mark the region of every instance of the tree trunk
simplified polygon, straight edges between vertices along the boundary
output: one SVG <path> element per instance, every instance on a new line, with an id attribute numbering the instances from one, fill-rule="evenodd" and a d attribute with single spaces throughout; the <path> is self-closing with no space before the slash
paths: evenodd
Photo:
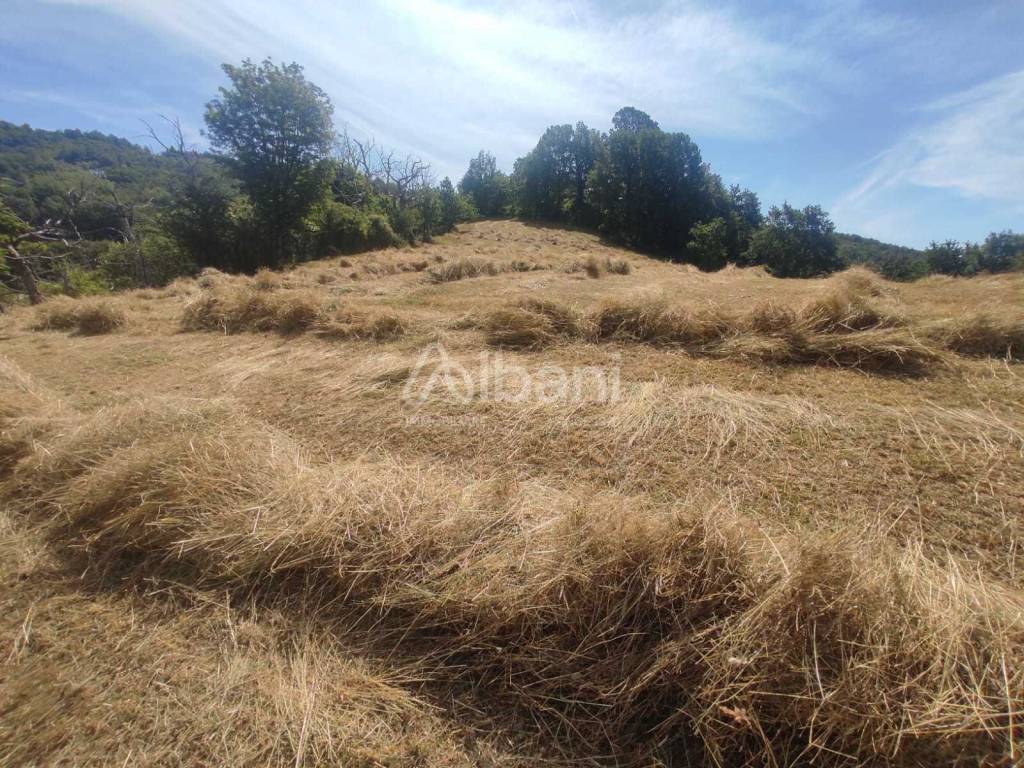
<path id="1" fill-rule="evenodd" d="M 13 271 L 20 279 L 31 304 L 35 305 L 40 304 L 43 300 L 42 296 L 39 291 L 34 277 L 28 264 L 18 252 L 13 245 L 8 245 L 7 250 Z"/>

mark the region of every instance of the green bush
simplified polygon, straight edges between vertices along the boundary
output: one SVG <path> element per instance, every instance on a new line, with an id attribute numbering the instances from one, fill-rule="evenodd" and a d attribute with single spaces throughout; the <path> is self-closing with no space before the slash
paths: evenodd
<path id="1" fill-rule="evenodd" d="M 335 202 L 329 202 L 321 205 L 315 213 L 313 225 L 315 233 L 317 255 L 333 251 L 344 253 L 354 253 L 366 249 L 369 238 L 369 223 L 365 214 L 350 206 Z"/>
<path id="2" fill-rule="evenodd" d="M 113 243 L 98 257 L 97 270 L 110 289 L 122 289 L 149 286 L 162 286 L 179 276 L 190 274 L 195 271 L 195 266 L 191 259 L 166 235 L 154 233 L 146 236 L 140 243 Z"/>
<path id="3" fill-rule="evenodd" d="M 368 244 L 370 249 L 377 249 L 391 247 L 401 244 L 401 238 L 396 234 L 387 218 L 381 214 L 370 214 L 368 218 L 369 227 Z"/>

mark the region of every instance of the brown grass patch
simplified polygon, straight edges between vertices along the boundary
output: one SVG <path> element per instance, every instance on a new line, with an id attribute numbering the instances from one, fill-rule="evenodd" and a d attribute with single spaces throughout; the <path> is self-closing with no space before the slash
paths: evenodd
<path id="1" fill-rule="evenodd" d="M 100 335 L 110 333 L 124 326 L 128 320 L 126 314 L 109 300 L 99 299 L 72 299 L 65 297 L 54 297 L 36 308 L 31 326 L 33 330 L 70 330 L 82 335 Z"/>
<path id="2" fill-rule="evenodd" d="M 498 262 L 485 260 L 474 257 L 466 257 L 444 262 L 427 271 L 427 278 L 429 282 L 437 284 L 485 276 L 494 276 L 509 272 L 527 272 L 548 269 L 545 265 L 523 260 L 515 260 L 507 262 Z"/>
<path id="3" fill-rule="evenodd" d="M 609 257 L 604 260 L 592 255 L 582 261 L 573 261 L 566 267 L 566 271 L 570 273 L 584 272 L 589 277 L 594 279 L 601 278 L 604 274 L 629 275 L 632 271 L 632 265 L 624 259 L 613 259 Z"/>
<path id="4" fill-rule="evenodd" d="M 511 307 L 497 310 L 488 316 L 484 326 L 486 342 L 491 346 L 522 349 L 536 349 L 546 346 L 555 340 L 557 335 L 554 322 L 548 316 L 520 307 Z"/>
<path id="5" fill-rule="evenodd" d="M 1024 360 L 1024 321 L 1010 318 L 998 318 L 990 314 L 972 314 L 957 319 L 935 324 L 928 329 L 928 335 L 946 348 L 961 354 L 972 356 L 1005 358 L 1011 360 Z"/>
<path id="6" fill-rule="evenodd" d="M 283 333 L 296 333 L 312 329 L 324 314 L 324 297 L 312 291 L 288 290 L 266 290 L 242 283 L 223 283 L 202 293 L 187 304 L 182 314 L 181 328 L 188 331 L 214 330 L 226 333 L 276 331 Z"/>
<path id="7" fill-rule="evenodd" d="M 317 605 L 328 615 L 373 612 L 375 631 L 395 637 L 392 656 L 428 663 L 440 678 L 481 688 L 495 701 L 525 711 L 562 743 L 612 756 L 662 755 L 671 765 L 690 759 L 733 766 L 767 758 L 782 764 L 797 754 L 819 765 L 848 765 L 850 759 L 904 766 L 997 760 L 1012 750 L 1014 715 L 1024 707 L 1024 607 L 1019 594 L 985 583 L 951 563 L 932 561 L 914 546 L 896 547 L 874 531 L 772 530 L 732 506 L 683 503 L 664 510 L 609 493 L 586 498 L 551 496 L 541 508 L 515 492 L 503 502 L 486 483 L 466 489 L 436 467 L 411 467 L 407 462 L 318 464 L 288 437 L 240 418 L 225 404 L 189 405 L 160 401 L 128 404 L 53 432 L 18 463 L 0 493 L 24 514 L 53 522 L 56 540 L 82 549 L 100 570 L 125 555 L 144 576 L 170 571 L 196 587 L 262 594 L 290 612 Z"/>
<path id="8" fill-rule="evenodd" d="M 369 313 L 339 312 L 337 315 L 326 320 L 318 327 L 317 334 L 325 338 L 340 339 L 387 341 L 398 339 L 405 335 L 410 329 L 409 323 L 402 317 L 394 313 L 382 312 Z"/>
<path id="9" fill-rule="evenodd" d="M 492 276 L 501 273 L 498 265 L 490 261 L 467 257 L 445 263 L 430 269 L 427 274 L 429 281 L 435 283 L 444 283 L 482 276 Z"/>
<path id="10" fill-rule="evenodd" d="M 884 310 L 860 294 L 847 290 L 834 292 L 812 301 L 802 308 L 799 314 L 800 325 L 809 330 L 824 333 L 842 333 L 880 328 L 891 328 L 904 325 L 905 321 L 895 314 Z"/>

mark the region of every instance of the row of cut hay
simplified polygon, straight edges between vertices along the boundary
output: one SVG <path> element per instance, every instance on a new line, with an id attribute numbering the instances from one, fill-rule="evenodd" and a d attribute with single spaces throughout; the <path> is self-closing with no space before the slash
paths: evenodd
<path id="1" fill-rule="evenodd" d="M 322 338 L 383 341 L 390 341 L 404 336 L 410 329 L 408 321 L 396 314 L 384 312 L 357 313 L 353 312 L 338 312 L 331 318 L 322 322 L 315 331 Z"/>
<path id="2" fill-rule="evenodd" d="M 273 291 L 250 284 L 232 282 L 214 286 L 205 290 L 186 304 L 181 321 L 182 329 L 189 331 L 211 330 L 232 333 L 247 331 L 278 331 L 282 333 L 295 333 L 311 329 L 325 314 L 323 296 L 311 291 Z"/>
<path id="3" fill-rule="evenodd" d="M 954 565 L 930 562 L 917 548 L 894 549 L 881 534 L 801 530 L 774 536 L 727 504 L 662 506 L 610 493 L 582 500 L 533 485 L 464 483 L 435 467 L 390 461 L 316 464 L 286 436 L 238 417 L 228 404 L 163 401 L 124 405 L 52 431 L 18 462 L 0 490 L 10 507 L 51 522 L 59 539 L 85 546 L 98 565 L 129 555 L 137 569 L 173 569 L 176 578 L 204 586 L 275 596 L 281 605 L 326 607 L 372 616 L 377 637 L 394 643 L 395 657 L 427 666 L 444 679 L 472 683 L 491 706 L 525 712 L 578 754 L 669 764 L 899 765 L 999 762 L 1009 759 L 1024 698 L 1024 602 Z"/>
<path id="4" fill-rule="evenodd" d="M 939 353 L 918 339 L 896 315 L 883 311 L 857 295 L 839 294 L 812 301 L 799 312 L 772 304 L 762 304 L 745 314 L 731 314 L 715 309 L 696 311 L 677 310 L 658 300 L 607 303 L 589 315 L 551 301 L 529 300 L 491 313 L 484 325 L 487 342 L 494 346 L 523 349 L 539 349 L 562 338 L 596 341 L 626 341 L 683 348 L 692 353 L 720 357 L 739 357 L 777 363 L 817 363 L 877 371 L 919 372 L 942 358 Z"/>
<path id="5" fill-rule="evenodd" d="M 232 605 L 188 587 L 155 595 L 82 587 L 76 573 L 68 573 L 36 525 L 0 507 L 0 635 L 8 639 L 0 683 L 3 716 L 0 720 L 0 764 L 7 766 L 232 766 L 238 768 L 294 768 L 298 766 L 439 766 L 469 768 L 489 759 L 493 765 L 533 766 L 528 757 L 519 760 L 481 740 L 467 747 L 443 716 L 402 688 L 402 672 L 371 664 L 325 633 L 294 627 L 279 613 Z"/>
<path id="6" fill-rule="evenodd" d="M 970 356 L 1003 358 L 1009 360 L 1024 360 L 1024 320 L 990 315 L 982 313 L 969 315 L 949 321 L 934 324 L 926 330 L 928 336 L 938 344 L 957 353 Z"/>
<path id="7" fill-rule="evenodd" d="M 327 338 L 390 340 L 403 335 L 408 329 L 408 323 L 397 315 L 385 312 L 364 314 L 341 310 L 322 294 L 314 290 L 278 290 L 276 285 L 267 286 L 261 272 L 252 282 L 224 282 L 203 291 L 186 303 L 181 320 L 182 329 L 188 331 L 218 331 L 227 333 L 275 331 L 284 334 L 315 332 Z"/>
<path id="8" fill-rule="evenodd" d="M 585 272 L 588 277 L 597 279 L 607 274 L 627 275 L 631 274 L 633 268 L 629 261 L 622 259 L 613 259 L 609 257 L 602 260 L 592 255 L 584 260 L 571 262 L 566 268 L 567 272 L 572 273 Z"/>
<path id="9" fill-rule="evenodd" d="M 472 257 L 464 257 L 441 264 L 427 271 L 427 281 L 437 284 L 485 276 L 495 276 L 502 273 L 511 272 L 525 272 L 548 269 L 546 265 L 538 263 L 518 260 L 507 262 L 498 262 Z"/>
<path id="10" fill-rule="evenodd" d="M 38 439 L 70 414 L 68 407 L 59 397 L 39 384 L 13 361 L 0 354 L 0 476 L 30 452 Z"/>
<path id="11" fill-rule="evenodd" d="M 71 331 L 80 335 L 100 335 L 110 333 L 124 326 L 127 321 L 126 313 L 109 300 L 99 299 L 76 299 L 62 296 L 49 299 L 35 308 L 31 328 L 38 331 L 54 330 Z"/>

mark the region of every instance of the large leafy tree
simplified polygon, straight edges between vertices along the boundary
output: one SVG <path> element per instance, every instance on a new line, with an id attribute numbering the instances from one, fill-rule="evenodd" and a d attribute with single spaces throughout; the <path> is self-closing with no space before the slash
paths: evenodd
<path id="1" fill-rule="evenodd" d="M 505 214 L 509 195 L 509 179 L 504 173 L 497 169 L 495 156 L 485 151 L 481 151 L 476 158 L 471 160 L 468 168 L 459 185 L 460 192 L 470 198 L 479 214 L 485 217 L 501 216 Z"/>
<path id="2" fill-rule="evenodd" d="M 691 239 L 687 246 L 688 260 L 704 271 L 714 271 L 725 267 L 729 257 L 728 246 L 729 229 L 725 220 L 719 217 L 708 221 L 695 224 L 691 230 Z"/>
<path id="3" fill-rule="evenodd" d="M 528 218 L 570 221 L 584 224 L 591 218 L 585 195 L 587 178 L 599 152 L 601 139 L 599 134 L 581 122 L 573 126 L 568 124 L 549 127 L 531 152 L 516 162 L 513 177 L 520 214 Z"/>
<path id="4" fill-rule="evenodd" d="M 997 233 L 993 232 L 987 237 L 982 247 L 978 260 L 978 269 L 994 273 L 1024 268 L 1024 234 L 1017 234 L 1009 230 Z"/>
<path id="5" fill-rule="evenodd" d="M 833 224 L 828 215 L 820 206 L 810 206 L 800 209 L 785 203 L 782 207 L 773 206 L 770 210 L 764 226 L 753 235 L 750 246 L 745 255 L 745 261 L 750 264 L 764 264 L 773 275 L 780 277 L 811 277 L 829 273 L 842 268 L 845 264 L 838 254 Z"/>
<path id="6" fill-rule="evenodd" d="M 219 96 L 207 103 L 205 121 L 213 149 L 226 156 L 252 203 L 257 227 L 261 230 L 266 248 L 259 262 L 276 266 L 287 258 L 291 239 L 312 207 L 323 195 L 330 168 L 328 159 L 334 139 L 331 101 L 323 91 L 305 78 L 302 67 L 296 64 L 276 65 L 269 58 L 258 65 L 247 59 L 240 66 L 222 65 L 231 87 L 221 87 Z"/>
<path id="7" fill-rule="evenodd" d="M 953 240 L 947 240 L 941 243 L 933 241 L 925 251 L 925 258 L 931 271 L 935 273 L 958 276 L 972 275 L 977 269 L 977 249 Z"/>
<path id="8" fill-rule="evenodd" d="M 648 115 L 633 108 L 625 108 L 615 115 L 611 131 L 590 175 L 591 196 L 604 233 L 613 239 L 644 250 L 666 253 L 674 257 L 682 255 L 694 225 L 709 216 L 712 207 L 707 184 L 707 171 L 696 144 L 684 133 L 663 132 Z"/>

